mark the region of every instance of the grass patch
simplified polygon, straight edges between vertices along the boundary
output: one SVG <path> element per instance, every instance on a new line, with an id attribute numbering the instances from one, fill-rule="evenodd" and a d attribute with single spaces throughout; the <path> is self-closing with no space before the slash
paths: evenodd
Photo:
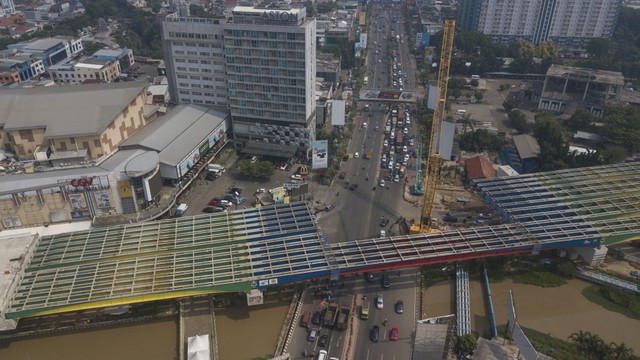
<path id="1" fill-rule="evenodd" d="M 630 294 L 620 290 L 605 287 L 597 285 L 593 285 L 583 288 L 582 295 L 590 301 L 599 305 L 606 309 L 623 315 L 631 319 L 640 320 L 640 296 Z"/>
<path id="2" fill-rule="evenodd" d="M 567 283 L 567 281 L 564 277 L 554 273 L 539 271 L 531 271 L 533 272 L 513 274 L 512 278 L 513 278 L 514 283 L 520 283 L 524 284 L 540 286 L 544 288 L 553 287 L 558 287 Z"/>
<path id="3" fill-rule="evenodd" d="M 576 353 L 576 347 L 568 341 L 564 340 L 530 329 L 522 327 L 522 329 L 534 347 L 538 352 L 552 357 L 556 359 L 571 360 L 587 360 L 587 358 Z M 499 334 L 504 337 L 506 330 L 506 325 L 502 325 L 498 327 Z"/>

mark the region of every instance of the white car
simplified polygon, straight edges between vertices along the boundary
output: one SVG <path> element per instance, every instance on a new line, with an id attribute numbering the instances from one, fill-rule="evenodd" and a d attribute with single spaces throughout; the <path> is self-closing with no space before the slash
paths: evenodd
<path id="1" fill-rule="evenodd" d="M 399 176 L 400 175 L 396 174 L 393 181 L 395 182 L 393 183 L 398 183 L 400 179 L 399 180 Z"/>
<path id="2" fill-rule="evenodd" d="M 384 145 L 385 147 L 389 145 L 389 143 L 387 139 L 385 139 L 383 143 L 383 147 Z"/>
<path id="3" fill-rule="evenodd" d="M 404 161 L 407 162 L 408 162 L 409 158 L 410 160 L 410 155 L 408 154 L 407 153 L 404 157 Z"/>
<path id="4" fill-rule="evenodd" d="M 296 180 L 303 180 L 302 176 L 299 174 L 293 174 L 292 176 L 291 174 L 291 179 Z"/>
<path id="5" fill-rule="evenodd" d="M 378 294 L 376 300 L 376 308 L 379 309 L 383 309 L 383 298 L 382 294 Z"/>
<path id="6" fill-rule="evenodd" d="M 412 146 L 414 146 L 414 139 L 410 139 L 409 141 L 409 145 Z"/>
<path id="7" fill-rule="evenodd" d="M 266 189 L 262 188 L 260 188 L 256 190 L 256 194 L 258 194 L 265 193 L 266 191 Z"/>
<path id="8" fill-rule="evenodd" d="M 408 128 L 405 127 L 403 130 L 403 134 L 406 134 L 404 135 L 408 134 Z"/>
<path id="9" fill-rule="evenodd" d="M 382 238 L 386 237 L 386 231 L 384 230 L 380 230 L 380 238 Z"/>
<path id="10" fill-rule="evenodd" d="M 355 158 L 359 158 L 359 153 L 357 152 L 355 152 L 353 156 Z"/>
<path id="11" fill-rule="evenodd" d="M 381 179 L 379 183 L 380 188 L 381 187 L 385 187 L 386 184 L 384 179 Z"/>
<path id="12" fill-rule="evenodd" d="M 365 122 L 363 122 L 362 126 L 363 128 L 367 128 L 367 123 Z"/>

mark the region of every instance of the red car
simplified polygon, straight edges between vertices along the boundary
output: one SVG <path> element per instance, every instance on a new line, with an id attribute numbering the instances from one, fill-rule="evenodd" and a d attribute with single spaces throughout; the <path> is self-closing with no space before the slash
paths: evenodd
<path id="1" fill-rule="evenodd" d="M 395 327 L 391 329 L 390 340 L 393 341 L 397 341 L 398 339 L 398 329 L 399 328 Z"/>
<path id="2" fill-rule="evenodd" d="M 212 198 L 208 204 L 212 206 L 215 206 L 219 205 L 220 201 L 221 200 L 217 198 L 213 198 L 213 200 Z"/>

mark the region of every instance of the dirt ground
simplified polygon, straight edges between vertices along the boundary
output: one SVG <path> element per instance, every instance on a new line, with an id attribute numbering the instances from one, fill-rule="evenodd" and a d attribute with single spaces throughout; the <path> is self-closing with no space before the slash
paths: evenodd
<path id="1" fill-rule="evenodd" d="M 631 279 L 630 274 L 631 271 L 640 271 L 640 265 L 634 264 L 627 261 L 611 259 L 608 257 L 604 263 L 599 266 L 600 270 L 610 273 L 614 275 L 625 277 Z"/>

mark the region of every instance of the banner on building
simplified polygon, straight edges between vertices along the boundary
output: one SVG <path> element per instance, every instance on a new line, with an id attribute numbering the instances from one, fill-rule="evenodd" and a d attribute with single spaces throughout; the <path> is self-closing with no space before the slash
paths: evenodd
<path id="1" fill-rule="evenodd" d="M 328 167 L 327 140 L 320 140 L 312 142 L 312 169 L 324 169 Z"/>
<path id="2" fill-rule="evenodd" d="M 110 199 L 110 196 L 108 191 L 104 190 L 100 191 L 95 191 L 94 194 L 96 201 L 97 207 L 100 208 L 111 208 L 112 206 Z"/>
<path id="3" fill-rule="evenodd" d="M 133 196 L 132 194 L 131 185 L 129 180 L 119 180 L 118 183 L 118 189 L 120 196 L 120 198 L 129 198 Z"/>
<path id="4" fill-rule="evenodd" d="M 71 202 L 71 207 L 73 211 L 84 211 L 88 210 L 88 207 L 86 199 L 83 193 L 75 193 L 73 194 L 69 194 L 70 204 Z"/>

